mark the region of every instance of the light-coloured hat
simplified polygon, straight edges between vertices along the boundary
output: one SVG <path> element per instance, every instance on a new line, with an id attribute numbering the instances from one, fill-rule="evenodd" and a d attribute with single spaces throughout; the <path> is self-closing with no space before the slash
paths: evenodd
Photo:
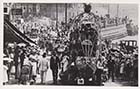
<path id="1" fill-rule="evenodd" d="M 74 66 L 74 62 L 73 63 L 72 61 L 71 66 Z"/>

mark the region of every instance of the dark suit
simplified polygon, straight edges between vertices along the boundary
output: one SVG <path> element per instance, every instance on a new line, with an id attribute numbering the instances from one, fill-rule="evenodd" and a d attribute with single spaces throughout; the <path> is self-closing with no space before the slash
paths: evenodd
<path id="1" fill-rule="evenodd" d="M 24 52 L 22 54 L 21 52 L 20 58 L 21 68 L 21 70 L 24 62 L 25 56 Z"/>
<path id="2" fill-rule="evenodd" d="M 59 58 L 56 56 L 52 56 L 50 60 L 50 67 L 52 71 L 53 79 L 54 84 L 58 83 L 57 82 L 58 73 L 58 69 L 60 65 Z"/>
<path id="3" fill-rule="evenodd" d="M 19 52 L 19 48 L 17 46 L 14 51 L 14 55 L 15 53 L 14 58 L 15 70 L 15 79 L 19 78 L 18 77 L 18 62 Z"/>
<path id="4" fill-rule="evenodd" d="M 109 71 L 108 69 L 109 73 L 108 75 L 110 79 L 111 76 L 112 78 L 112 82 L 114 82 L 114 74 L 115 70 L 114 72 L 115 66 L 115 61 L 110 59 L 109 61 L 108 59 L 108 64 L 107 64 Z"/>

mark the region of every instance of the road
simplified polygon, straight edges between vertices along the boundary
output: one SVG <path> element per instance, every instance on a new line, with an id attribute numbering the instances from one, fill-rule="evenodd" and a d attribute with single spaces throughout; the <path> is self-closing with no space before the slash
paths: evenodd
<path id="1" fill-rule="evenodd" d="M 128 82 L 129 81 L 124 81 L 117 79 L 115 79 L 115 82 L 112 82 L 110 78 L 109 80 L 104 83 L 104 86 L 137 86 L 137 80 L 136 82 L 132 81 Z M 45 84 L 42 85 L 53 85 L 53 83 L 52 72 L 50 68 L 49 68 L 47 72 L 47 75 Z M 17 80 L 14 79 L 14 75 L 10 77 L 12 78 L 11 79 L 7 85 L 19 85 Z M 41 83 L 41 81 L 39 73 L 36 78 L 36 83 L 33 85 L 41 85 L 40 81 Z M 58 80 L 58 85 L 63 85 L 59 82 Z M 60 80 L 59 76 L 58 79 L 59 80 Z M 60 70 L 59 71 L 60 73 Z M 58 72 L 58 74 L 59 74 L 59 73 Z"/>

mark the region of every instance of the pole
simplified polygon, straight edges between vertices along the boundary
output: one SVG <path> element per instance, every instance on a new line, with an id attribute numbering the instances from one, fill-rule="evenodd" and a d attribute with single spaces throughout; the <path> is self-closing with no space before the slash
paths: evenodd
<path id="1" fill-rule="evenodd" d="M 65 25 L 67 25 L 67 3 L 65 3 Z M 67 30 L 67 26 L 65 26 L 65 30 Z"/>
<path id="2" fill-rule="evenodd" d="M 58 30 L 58 4 L 56 2 L 56 30 Z"/>
<path id="3" fill-rule="evenodd" d="M 110 5 L 108 3 L 108 15 L 110 12 Z"/>
<path id="4" fill-rule="evenodd" d="M 119 4 L 117 4 L 117 18 L 119 15 Z"/>

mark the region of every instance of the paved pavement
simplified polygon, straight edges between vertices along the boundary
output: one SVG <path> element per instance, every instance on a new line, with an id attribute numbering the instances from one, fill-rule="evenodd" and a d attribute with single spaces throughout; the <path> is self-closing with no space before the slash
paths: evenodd
<path id="1" fill-rule="evenodd" d="M 107 81 L 104 83 L 104 86 L 115 86 L 113 87 L 118 86 L 116 87 L 121 86 L 137 86 L 137 82 L 131 81 L 129 82 L 127 81 L 115 80 L 115 82 L 112 82 L 111 79 Z M 48 76 L 47 76 L 45 84 L 43 84 L 44 85 L 53 85 L 52 74 L 51 76 L 51 71 L 49 68 L 48 72 Z M 11 79 L 7 85 L 19 85 L 18 82 L 18 80 L 12 79 Z M 37 83 L 33 85 L 42 85 L 42 84 L 40 84 L 41 79 L 40 81 L 40 75 L 37 75 L 36 82 Z M 58 85 L 61 85 L 60 81 Z"/>
<path id="2" fill-rule="evenodd" d="M 105 85 L 103 86 L 123 86 L 123 85 L 117 82 L 112 82 L 111 79 L 109 80 L 103 84 Z"/>
<path id="3" fill-rule="evenodd" d="M 52 72 L 50 68 L 49 68 L 47 72 L 47 75 L 45 84 L 52 84 L 53 82 L 53 81 L 52 78 L 53 80 L 52 73 Z M 40 75 L 37 75 L 36 81 L 37 79 L 36 83 L 39 84 L 41 82 Z"/>

